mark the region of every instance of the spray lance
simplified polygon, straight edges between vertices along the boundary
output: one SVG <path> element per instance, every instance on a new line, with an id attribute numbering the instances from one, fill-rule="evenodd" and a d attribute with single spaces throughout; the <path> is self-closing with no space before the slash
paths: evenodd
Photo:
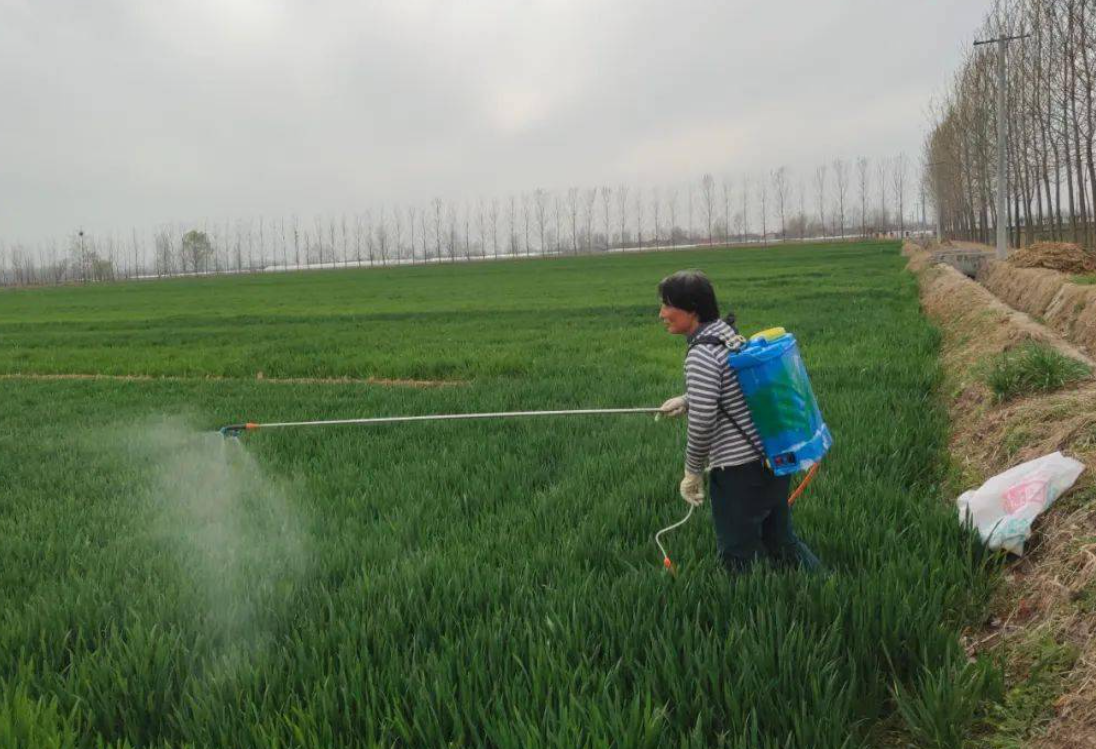
<path id="1" fill-rule="evenodd" d="M 224 438 L 237 438 L 242 434 L 259 430 L 346 425 L 363 425 L 416 422 L 523 418 L 553 416 L 608 415 L 659 414 L 660 408 L 641 408 L 593 409 L 500 412 L 385 417 L 287 422 L 277 422 L 263 423 L 249 422 L 224 426 L 218 430 Z M 687 515 L 681 520 L 659 531 L 655 537 L 656 543 L 663 555 L 663 563 L 666 569 L 676 572 L 661 541 L 662 535 L 683 525 L 690 519 L 694 508 L 690 507 Z"/>
<path id="2" fill-rule="evenodd" d="M 242 433 L 263 429 L 312 427 L 356 424 L 360 425 L 433 421 L 488 419 L 501 419 L 546 416 L 650 414 L 659 412 L 660 408 L 623 408 L 621 409 L 592 409 L 500 412 L 406 416 L 290 422 L 259 423 L 249 422 L 221 427 L 219 431 L 224 437 L 237 437 Z"/>

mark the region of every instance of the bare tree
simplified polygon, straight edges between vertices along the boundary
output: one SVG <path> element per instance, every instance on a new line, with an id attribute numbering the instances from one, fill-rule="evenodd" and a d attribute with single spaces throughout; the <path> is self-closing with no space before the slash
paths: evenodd
<path id="1" fill-rule="evenodd" d="M 701 180 L 701 187 L 702 207 L 706 218 L 707 226 L 708 245 L 711 246 L 713 242 L 713 234 L 712 230 L 715 205 L 715 184 L 714 179 L 710 173 L 705 173 Z"/>
<path id="2" fill-rule="evenodd" d="M 333 216 L 329 218 L 328 226 L 329 232 L 329 242 L 331 250 L 331 258 L 333 267 L 336 265 L 339 258 L 338 255 L 336 240 L 336 222 Z M 250 236 L 250 224 L 249 226 L 249 238 Z"/>
<path id="3" fill-rule="evenodd" d="M 341 215 L 341 259 L 345 265 L 348 258 L 348 228 L 345 213 Z M 262 229 L 262 219 L 260 219 L 260 233 Z M 261 239 L 259 244 L 262 244 Z"/>
<path id="4" fill-rule="evenodd" d="M 318 263 L 323 264 L 325 260 L 323 241 L 324 233 L 323 217 L 316 213 L 313 224 L 315 231 L 315 237 L 317 245 L 317 250 L 319 254 Z M 248 268 L 250 269 L 251 265 L 250 256 L 250 243 L 249 246 L 249 251 Z M 250 235 L 250 225 L 248 228 L 248 235 Z"/>
<path id="5" fill-rule="evenodd" d="M 420 226 L 420 231 L 422 247 L 422 255 L 424 263 L 429 260 L 428 244 L 428 210 L 424 208 L 419 214 Z"/>
<path id="6" fill-rule="evenodd" d="M 480 256 L 485 258 L 486 252 L 488 229 L 488 219 L 483 198 L 480 198 L 477 205 L 476 220 L 476 224 L 479 242 Z"/>
<path id="7" fill-rule="evenodd" d="M 555 235 L 555 250 L 556 254 L 562 254 L 562 235 L 561 226 L 562 210 L 560 198 L 558 193 L 553 193 L 553 215 Z"/>
<path id="8" fill-rule="evenodd" d="M 823 238 L 827 235 L 827 229 L 825 213 L 826 203 L 826 192 L 828 172 L 826 163 L 817 167 L 815 174 L 815 186 L 818 214 Z"/>
<path id="9" fill-rule="evenodd" d="M 354 213 L 354 241 L 356 265 L 360 268 L 362 264 L 362 245 L 363 223 L 362 217 L 358 213 Z"/>
<path id="10" fill-rule="evenodd" d="M 888 231 L 887 190 L 887 169 L 888 163 L 886 159 L 880 159 L 877 164 L 877 173 L 880 192 L 880 228 L 884 233 Z"/>
<path id="11" fill-rule="evenodd" d="M 670 224 L 669 229 L 670 244 L 672 248 L 676 248 L 676 241 L 678 229 L 678 209 L 679 205 L 677 188 L 672 188 L 668 191 L 667 198 L 667 211 Z"/>
<path id="12" fill-rule="evenodd" d="M 511 193 L 509 200 L 508 220 L 509 240 L 509 250 L 511 257 L 516 257 L 518 253 L 517 240 L 516 205 L 516 197 Z"/>
<path id="13" fill-rule="evenodd" d="M 243 270 L 243 226 L 242 221 L 238 220 L 235 222 L 234 241 L 234 250 L 236 265 L 236 272 L 239 273 Z"/>
<path id="14" fill-rule="evenodd" d="M 635 203 L 636 225 L 636 243 L 637 247 L 642 247 L 643 243 L 643 228 L 645 217 L 645 205 L 643 201 L 642 188 L 637 188 L 634 197 Z"/>
<path id="15" fill-rule="evenodd" d="M 781 237 L 782 241 L 787 241 L 786 222 L 787 203 L 789 198 L 789 183 L 787 167 L 782 166 L 772 172 L 772 180 L 777 209 L 781 223 Z"/>
<path id="16" fill-rule="evenodd" d="M 690 182 L 687 186 L 687 215 L 686 238 L 686 242 L 692 244 L 694 235 L 694 196 L 695 190 L 693 185 Z"/>
<path id="17" fill-rule="evenodd" d="M 833 169 L 835 177 L 837 193 L 837 201 L 839 232 L 840 237 L 844 238 L 845 234 L 845 221 L 849 176 L 849 164 L 842 159 L 835 159 L 833 163 Z"/>
<path id="18" fill-rule="evenodd" d="M 750 180 L 748 174 L 743 177 L 742 194 L 742 210 L 741 215 L 742 237 L 742 242 L 745 243 L 749 232 L 749 206 Z"/>
<path id="19" fill-rule="evenodd" d="M 393 247 L 394 254 L 398 263 L 402 255 L 403 239 L 403 213 L 398 207 L 394 207 L 392 214 L 392 221 L 394 246 Z"/>
<path id="20" fill-rule="evenodd" d="M 542 188 L 537 188 L 534 193 L 534 202 L 535 214 L 539 236 L 539 246 L 541 255 L 546 255 L 548 254 L 545 242 L 545 238 L 547 223 L 547 214 L 549 198 L 548 192 Z"/>
<path id="21" fill-rule="evenodd" d="M 443 201 L 436 196 L 431 203 L 433 213 L 435 245 L 436 255 L 439 260 L 443 257 L 441 244 L 443 236 L 442 225 L 444 205 Z"/>
<path id="22" fill-rule="evenodd" d="M 493 255 L 497 259 L 499 256 L 498 227 L 500 212 L 499 200 L 492 199 L 489 213 L 491 230 Z"/>
<path id="23" fill-rule="evenodd" d="M 896 216 L 899 226 L 899 236 L 905 236 L 905 198 L 907 175 L 907 162 L 905 153 L 901 153 L 895 158 L 892 170 L 892 176 L 896 207 Z"/>
<path id="24" fill-rule="evenodd" d="M 602 186 L 601 192 L 604 219 L 605 241 L 605 249 L 608 250 L 611 244 L 611 188 L 607 186 Z"/>
<path id="25" fill-rule="evenodd" d="M 620 223 L 620 241 L 622 250 L 626 245 L 625 240 L 626 234 L 627 204 L 628 188 L 622 184 L 617 189 L 616 194 L 618 209 L 618 216 Z"/>
<path id="26" fill-rule="evenodd" d="M 445 236 L 446 248 L 446 252 L 450 262 L 455 262 L 459 245 L 457 208 L 451 204 L 447 207 Z"/>
<path id="27" fill-rule="evenodd" d="M 870 166 L 868 159 L 864 157 L 858 157 L 856 164 L 858 179 L 859 196 L 861 208 L 861 236 L 867 236 L 867 209 L 869 188 Z"/>
<path id="28" fill-rule="evenodd" d="M 285 227 L 285 221 L 284 217 L 279 218 L 280 230 L 280 240 L 282 251 L 282 258 L 281 262 L 283 270 L 288 268 L 288 252 L 287 237 Z"/>
<path id="29" fill-rule="evenodd" d="M 572 253 L 577 255 L 577 235 L 579 208 L 579 191 L 577 187 L 573 187 L 568 189 L 567 198 L 568 215 L 570 220 L 570 226 L 572 246 Z"/>
<path id="30" fill-rule="evenodd" d="M 722 240 L 724 244 L 728 244 L 730 240 L 731 214 L 730 208 L 732 200 L 732 186 L 730 180 L 724 176 L 721 182 L 723 233 Z"/>
<path id="31" fill-rule="evenodd" d="M 140 260 L 140 246 L 138 241 L 138 237 L 136 229 L 132 228 L 132 235 L 131 246 L 134 260 L 133 267 L 133 277 L 138 277 L 141 275 Z M 284 232 L 284 223 L 283 225 L 283 234 Z"/>
<path id="32" fill-rule="evenodd" d="M 375 229 L 376 242 L 377 250 L 380 256 L 382 266 L 387 265 L 388 257 L 391 247 L 391 238 L 387 221 L 387 214 L 383 203 L 379 209 L 377 217 L 377 225 Z"/>
<path id="33" fill-rule="evenodd" d="M 172 275 L 174 271 L 174 259 L 173 234 L 169 228 L 165 226 L 156 230 L 154 234 L 155 255 L 154 260 L 156 275 L 159 277 Z M 76 250 L 76 267 L 81 268 L 81 275 L 86 277 L 86 271 L 83 247 L 79 239 L 75 239 L 73 245 Z M 239 270 L 240 260 L 239 235 L 237 232 L 237 270 Z"/>
<path id="34" fill-rule="evenodd" d="M 654 246 L 657 248 L 660 242 L 660 216 L 661 200 L 659 188 L 655 187 L 652 191 L 652 199 L 651 204 L 653 221 L 654 239 Z"/>
<path id="35" fill-rule="evenodd" d="M 805 196 L 806 188 L 804 180 L 801 177 L 798 183 L 799 215 L 798 219 L 799 227 L 799 236 L 801 241 L 805 239 L 806 233 L 808 226 L 808 219 L 805 206 Z"/>
<path id="36" fill-rule="evenodd" d="M 471 210 L 469 204 L 465 203 L 462 206 L 464 250 L 465 259 L 471 259 L 470 238 Z"/>
<path id="37" fill-rule="evenodd" d="M 531 255 L 531 247 L 529 239 L 530 234 L 531 212 L 531 199 L 528 193 L 523 193 L 521 197 L 521 205 L 523 222 L 525 249 L 527 255 Z"/>
<path id="38" fill-rule="evenodd" d="M 584 199 L 584 218 L 586 233 L 587 252 L 592 252 L 593 248 L 594 224 L 594 217 L 597 195 L 597 189 L 593 188 L 585 191 L 583 195 Z"/>
<path id="39" fill-rule="evenodd" d="M 760 218 L 762 227 L 761 234 L 761 238 L 763 243 L 767 244 L 768 240 L 768 232 L 767 228 L 768 214 L 768 193 L 767 182 L 763 177 L 759 181 L 759 192 Z"/>
<path id="40" fill-rule="evenodd" d="M 376 263 L 377 252 L 376 241 L 374 232 L 373 217 L 372 211 L 367 209 L 364 215 L 364 223 L 366 246 L 366 250 L 369 261 L 369 266 L 373 267 Z"/>
<path id="41" fill-rule="evenodd" d="M 291 223 L 294 247 L 295 259 L 295 265 L 299 271 L 301 264 L 300 243 L 301 237 L 298 217 L 294 214 L 291 219 Z M 226 243 L 228 234 L 226 225 L 225 239 Z"/>

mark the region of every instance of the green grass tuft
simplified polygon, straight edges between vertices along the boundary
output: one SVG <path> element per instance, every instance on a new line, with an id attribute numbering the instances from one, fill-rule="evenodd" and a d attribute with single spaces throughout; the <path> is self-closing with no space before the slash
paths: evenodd
<path id="1" fill-rule="evenodd" d="M 895 685 L 894 696 L 898 710 L 915 745 L 924 749 L 955 749 L 963 746 L 968 735 L 988 705 L 999 701 L 1003 696 L 1004 688 L 1000 670 L 986 658 L 969 663 L 960 652 L 937 669 L 925 668 L 918 677 L 916 689 L 909 689 L 900 685 Z"/>
<path id="2" fill-rule="evenodd" d="M 1046 344 L 1029 342 L 1017 349 L 1001 353 L 991 364 L 986 376 L 986 381 L 998 401 L 1004 401 L 1025 395 L 1056 390 L 1091 375 L 1091 369 L 1082 362 L 1062 354 Z"/>

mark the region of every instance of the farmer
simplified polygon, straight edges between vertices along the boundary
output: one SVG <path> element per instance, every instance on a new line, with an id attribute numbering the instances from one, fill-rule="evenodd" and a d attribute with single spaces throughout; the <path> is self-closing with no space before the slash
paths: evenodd
<path id="1" fill-rule="evenodd" d="M 704 501 L 704 471 L 709 469 L 712 515 L 719 557 L 726 570 L 733 573 L 744 571 L 757 559 L 768 558 L 780 565 L 798 565 L 809 570 L 819 569 L 819 561 L 793 531 L 789 502 L 790 476 L 777 477 L 764 461 L 760 439 L 736 376 L 727 363 L 727 353 L 747 343 L 734 326 L 734 313 L 721 320 L 713 287 L 702 271 L 680 271 L 662 280 L 658 287 L 661 302 L 660 317 L 669 333 L 685 336 L 689 346 L 685 361 L 686 395 L 670 398 L 660 408 L 661 414 L 672 418 L 688 413 L 688 438 L 684 477 L 680 485 L 681 498 L 695 507 Z"/>

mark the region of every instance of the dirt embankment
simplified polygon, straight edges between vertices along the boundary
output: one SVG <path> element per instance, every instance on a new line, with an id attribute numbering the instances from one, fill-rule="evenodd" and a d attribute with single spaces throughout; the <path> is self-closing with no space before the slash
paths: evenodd
<path id="1" fill-rule="evenodd" d="M 1042 694 L 1053 704 L 1037 712 L 1031 726 L 1021 730 L 1026 745 L 1052 749 L 1096 746 L 1096 592 L 1096 405 L 1096 384 L 1090 381 L 1078 386 L 997 404 L 982 377 L 988 362 L 1001 353 L 1027 341 L 1041 341 L 1068 355 L 1090 363 L 1086 356 L 1045 326 L 1007 307 L 984 287 L 950 267 L 934 264 L 930 253 L 908 244 L 909 269 L 920 279 L 923 308 L 942 330 L 942 357 L 952 422 L 951 450 L 954 472 L 951 491 L 975 487 L 991 476 L 1021 462 L 1058 450 L 1084 462 L 1087 469 L 1073 491 L 1038 521 L 1025 557 L 1010 564 L 1002 587 L 992 605 L 992 616 L 981 626 L 967 632 L 966 641 L 971 652 L 992 651 L 1006 660 L 1008 688 Z M 1048 667 L 1047 653 L 1055 655 Z"/>
<path id="2" fill-rule="evenodd" d="M 1061 335 L 1091 352 L 1096 352 L 1096 285 L 1084 285 L 1071 282 L 1070 276 L 1057 271 L 1044 268 L 1017 268 L 1011 261 L 1004 262 L 992 260 L 986 262 L 978 275 L 978 281 L 1006 303 L 1043 321 Z"/>

